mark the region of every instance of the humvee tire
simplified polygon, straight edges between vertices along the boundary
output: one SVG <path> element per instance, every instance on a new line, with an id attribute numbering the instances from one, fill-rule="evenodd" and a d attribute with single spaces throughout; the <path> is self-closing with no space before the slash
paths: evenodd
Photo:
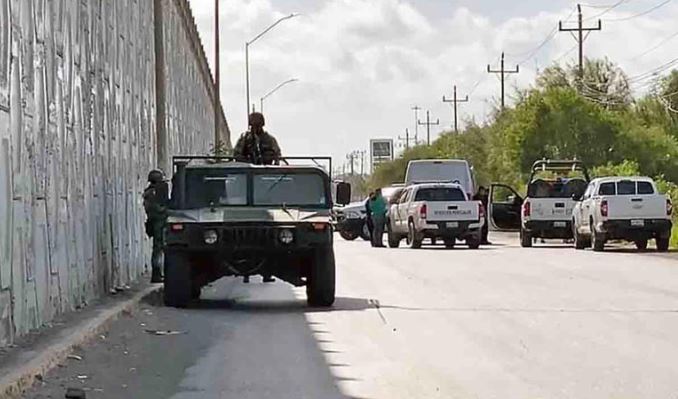
<path id="1" fill-rule="evenodd" d="M 182 308 L 186 307 L 192 299 L 193 294 L 193 290 L 191 278 L 190 264 L 183 253 L 165 253 L 164 298 L 165 305 L 173 307 Z"/>
<path id="2" fill-rule="evenodd" d="M 330 246 L 315 249 L 310 270 L 310 274 L 307 279 L 306 292 L 307 290 L 307 302 L 309 306 L 318 307 L 331 307 L 335 300 L 335 261 L 333 248 Z"/>

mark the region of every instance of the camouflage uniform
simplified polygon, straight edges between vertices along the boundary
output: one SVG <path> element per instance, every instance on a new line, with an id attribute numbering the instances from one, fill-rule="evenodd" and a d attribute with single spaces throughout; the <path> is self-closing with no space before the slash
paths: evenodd
<path id="1" fill-rule="evenodd" d="M 167 215 L 167 209 L 169 202 L 169 198 L 168 185 L 160 171 L 154 171 L 149 174 L 149 185 L 145 190 L 143 196 L 143 202 L 147 217 L 145 224 L 145 229 L 148 236 L 153 238 L 153 245 L 151 262 L 152 268 L 152 282 L 160 282 L 162 279 L 162 256 L 165 243 L 165 227 Z"/>
<path id="2" fill-rule="evenodd" d="M 234 151 L 234 156 L 237 161 L 255 164 L 263 164 L 265 165 L 278 164 L 281 156 L 281 151 L 275 138 L 263 129 L 265 125 L 265 119 L 262 113 L 254 112 L 248 116 L 249 131 L 242 134 L 235 146 Z"/>
<path id="3" fill-rule="evenodd" d="M 261 132 L 257 133 L 250 131 L 243 133 L 239 139 L 234 149 L 234 156 L 238 161 L 256 164 L 264 164 L 269 165 L 278 162 L 281 156 L 281 151 L 276 139 L 267 132 L 262 130 Z"/>
<path id="4" fill-rule="evenodd" d="M 234 156 L 237 161 L 261 165 L 270 165 L 279 163 L 281 156 L 281 150 L 275 138 L 263 129 L 266 121 L 262 113 L 254 112 L 248 116 L 248 123 L 250 127 L 249 131 L 242 134 L 234 148 Z M 263 274 L 263 282 L 271 282 L 275 281 L 270 274 Z M 244 276 L 244 283 L 249 283 L 249 276 Z"/>

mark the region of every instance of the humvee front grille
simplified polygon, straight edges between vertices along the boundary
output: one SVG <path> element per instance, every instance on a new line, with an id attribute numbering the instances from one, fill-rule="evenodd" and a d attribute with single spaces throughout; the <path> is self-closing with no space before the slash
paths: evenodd
<path id="1" fill-rule="evenodd" d="M 233 228 L 223 229 L 221 234 L 222 238 L 221 242 L 225 245 L 248 246 L 268 246 L 275 245 L 277 242 L 276 230 L 271 228 L 264 228 L 259 227 L 255 228 Z"/>

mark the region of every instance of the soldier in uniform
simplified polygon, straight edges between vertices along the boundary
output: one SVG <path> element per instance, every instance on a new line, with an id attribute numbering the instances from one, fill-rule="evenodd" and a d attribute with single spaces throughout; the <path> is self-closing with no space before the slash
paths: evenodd
<path id="1" fill-rule="evenodd" d="M 473 200 L 481 202 L 485 210 L 484 215 L 484 224 L 481 231 L 482 236 L 481 239 L 481 243 L 484 245 L 491 245 L 491 243 L 488 239 L 489 229 L 489 223 L 488 214 L 489 210 L 488 207 L 489 199 L 488 194 L 489 196 L 488 190 L 484 186 L 480 186 L 475 196 L 474 194 Z"/>
<path id="2" fill-rule="evenodd" d="M 262 128 L 266 125 L 264 115 L 258 112 L 252 112 L 248 118 L 249 130 L 241 135 L 234 149 L 234 156 L 237 161 L 261 165 L 268 165 L 279 164 L 281 156 L 281 151 L 276 139 Z M 263 282 L 272 282 L 276 280 L 270 275 L 263 275 Z M 249 284 L 249 276 L 245 276 L 243 281 Z"/>
<path id="3" fill-rule="evenodd" d="M 281 150 L 275 138 L 263 129 L 265 125 L 265 119 L 262 113 L 254 112 L 249 115 L 248 121 L 250 129 L 241 135 L 234 149 L 234 156 L 237 161 L 255 164 L 263 164 L 265 165 L 278 164 L 281 156 Z"/>
<path id="4" fill-rule="evenodd" d="M 148 178 L 149 186 L 144 190 L 143 197 L 143 203 L 147 218 L 145 224 L 146 234 L 153 239 L 152 256 L 151 260 L 152 270 L 151 283 L 159 283 L 163 281 L 162 264 L 162 255 L 165 242 L 165 226 L 167 215 L 167 210 L 169 203 L 169 194 L 168 185 L 166 181 L 163 172 L 159 170 L 154 170 L 149 173 Z"/>

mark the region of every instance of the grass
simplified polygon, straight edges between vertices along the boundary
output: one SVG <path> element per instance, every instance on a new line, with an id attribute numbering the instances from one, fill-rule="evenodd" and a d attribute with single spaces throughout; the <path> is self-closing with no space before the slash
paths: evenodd
<path id="1" fill-rule="evenodd" d="M 675 249 L 678 249 L 678 221 L 674 221 L 673 229 L 672 230 L 671 247 Z"/>

